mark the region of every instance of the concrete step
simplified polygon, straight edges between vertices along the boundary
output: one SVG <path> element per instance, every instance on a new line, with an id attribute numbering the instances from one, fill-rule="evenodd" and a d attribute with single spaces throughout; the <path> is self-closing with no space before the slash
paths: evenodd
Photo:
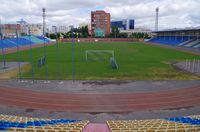
<path id="1" fill-rule="evenodd" d="M 100 124 L 102 123 L 89 123 L 83 130 L 83 132 L 111 132 L 107 124 L 105 123 Z"/>

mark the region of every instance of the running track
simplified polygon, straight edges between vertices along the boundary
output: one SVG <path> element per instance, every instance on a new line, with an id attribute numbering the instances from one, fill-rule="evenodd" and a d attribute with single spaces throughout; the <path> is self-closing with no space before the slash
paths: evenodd
<path id="1" fill-rule="evenodd" d="M 145 110 L 173 109 L 176 108 L 188 107 L 200 105 L 200 86 L 193 87 L 189 88 L 172 90 L 166 91 L 155 92 L 141 93 L 135 93 L 119 94 L 121 93 L 113 94 L 80 94 L 60 93 L 56 93 L 38 92 L 24 89 L 20 88 L 15 88 L 1 87 L 0 85 L 0 104 L 8 106 L 15 106 L 25 108 L 39 109 L 43 109 L 59 111 L 82 112 L 125 112 Z"/>

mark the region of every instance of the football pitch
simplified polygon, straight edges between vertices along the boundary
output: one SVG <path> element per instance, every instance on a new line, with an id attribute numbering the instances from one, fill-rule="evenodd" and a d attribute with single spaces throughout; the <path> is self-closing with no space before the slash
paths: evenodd
<path id="1" fill-rule="evenodd" d="M 40 67 L 38 65 L 38 60 L 44 56 L 44 49 L 43 47 L 32 50 L 33 61 L 33 68 L 30 64 L 21 68 L 22 73 L 21 77 L 29 80 L 32 76 L 32 71 L 33 71 L 35 79 L 44 79 L 46 78 L 56 80 L 72 79 L 72 71 L 74 70 L 75 75 L 75 79 L 80 80 L 145 80 L 196 80 L 200 79 L 200 77 L 195 76 L 191 74 L 180 70 L 174 67 L 171 63 L 182 61 L 184 61 L 187 59 L 200 59 L 200 56 L 169 49 L 148 45 L 141 43 L 115 42 L 111 43 L 101 42 L 96 43 L 75 43 L 74 66 L 72 63 L 72 43 L 60 43 L 57 49 L 55 44 L 46 47 L 46 64 Z M 112 69 L 110 61 L 111 56 L 103 54 L 94 54 L 90 55 L 91 60 L 86 61 L 85 54 L 86 50 L 112 50 L 115 54 L 115 58 L 119 68 L 117 69 Z M 20 60 L 23 62 L 30 62 L 30 51 L 29 50 L 25 51 L 20 51 Z M 6 61 L 14 62 L 18 61 L 17 53 L 14 53 L 6 55 Z M 12 78 L 17 78 L 19 74 L 15 74 Z M 0 60 L 2 63 L 2 56 L 0 56 Z"/>

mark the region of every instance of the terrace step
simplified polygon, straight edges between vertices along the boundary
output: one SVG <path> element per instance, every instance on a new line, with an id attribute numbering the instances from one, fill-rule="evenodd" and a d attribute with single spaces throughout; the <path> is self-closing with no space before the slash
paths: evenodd
<path id="1" fill-rule="evenodd" d="M 108 126 L 106 125 L 108 124 L 102 123 L 89 123 L 83 130 L 83 132 L 111 132 Z"/>

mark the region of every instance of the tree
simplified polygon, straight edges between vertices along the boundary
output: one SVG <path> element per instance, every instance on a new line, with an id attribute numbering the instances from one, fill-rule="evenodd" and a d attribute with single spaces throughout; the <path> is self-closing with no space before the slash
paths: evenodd
<path id="1" fill-rule="evenodd" d="M 66 37 L 70 37 L 71 39 L 72 35 L 72 31 L 74 32 L 74 37 L 77 38 L 75 37 L 82 38 L 87 38 L 89 36 L 88 27 L 89 26 L 85 26 L 80 28 L 75 28 L 71 29 L 71 31 L 69 31 L 66 35 Z"/>
<path id="2" fill-rule="evenodd" d="M 119 31 L 118 27 L 112 27 L 111 34 L 110 36 L 114 38 L 120 37 L 119 36 Z"/>
<path id="3" fill-rule="evenodd" d="M 27 34 L 23 32 L 22 31 L 21 36 L 26 36 Z"/>
<path id="4" fill-rule="evenodd" d="M 119 33 L 118 37 L 121 38 L 128 38 L 128 34 L 126 33 Z"/>
<path id="5" fill-rule="evenodd" d="M 56 34 L 52 33 L 49 35 L 50 39 L 56 39 Z"/>
<path id="6" fill-rule="evenodd" d="M 46 32 L 46 37 L 50 38 L 48 37 L 50 37 L 48 32 L 47 34 Z"/>
<path id="7" fill-rule="evenodd" d="M 147 33 L 143 33 L 137 32 L 139 33 L 132 33 L 130 36 L 130 38 L 150 38 L 149 34 Z"/>
<path id="8" fill-rule="evenodd" d="M 89 36 L 88 27 L 89 26 L 83 26 L 85 27 L 81 27 L 79 31 L 80 35 L 81 33 L 80 37 L 88 38 L 87 37 Z"/>
<path id="9" fill-rule="evenodd" d="M 150 37 L 148 33 L 145 33 L 145 34 L 144 38 L 147 39 L 151 38 Z"/>

